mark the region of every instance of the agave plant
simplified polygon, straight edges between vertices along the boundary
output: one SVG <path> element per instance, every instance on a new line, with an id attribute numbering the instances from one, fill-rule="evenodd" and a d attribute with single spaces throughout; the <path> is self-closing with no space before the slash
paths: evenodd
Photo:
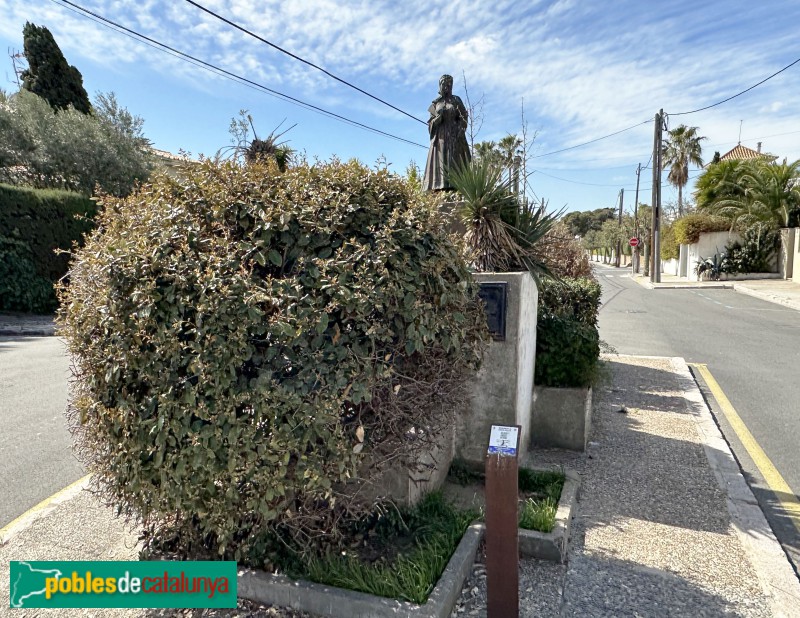
<path id="1" fill-rule="evenodd" d="M 508 271 L 526 269 L 535 277 L 551 275 L 543 260 L 537 255 L 536 248 L 556 222 L 561 213 L 547 213 L 545 205 L 534 206 L 524 202 L 520 203 L 514 194 L 509 179 L 503 179 L 502 168 L 485 158 L 479 158 L 449 171 L 449 181 L 463 199 L 458 213 L 467 229 L 466 238 L 475 268 L 480 271 Z"/>
<path id="2" fill-rule="evenodd" d="M 277 133 L 283 123 L 283 121 L 264 139 L 259 138 L 254 127 L 252 116 L 244 110 L 240 110 L 240 119 L 233 118 L 229 128 L 232 138 L 233 145 L 222 149 L 216 154 L 220 158 L 232 157 L 238 161 L 242 161 L 247 164 L 251 164 L 261 160 L 271 159 L 275 161 L 280 171 L 285 171 L 290 162 L 294 151 L 286 145 L 286 141 L 277 141 L 284 135 L 293 128 L 296 124 L 281 132 Z M 251 129 L 253 136 L 250 140 Z"/>
<path id="3" fill-rule="evenodd" d="M 696 263 L 695 271 L 699 279 L 705 278 L 714 281 L 718 281 L 720 277 L 726 271 L 727 262 L 725 254 L 716 253 L 713 257 L 705 258 L 701 257 Z"/>

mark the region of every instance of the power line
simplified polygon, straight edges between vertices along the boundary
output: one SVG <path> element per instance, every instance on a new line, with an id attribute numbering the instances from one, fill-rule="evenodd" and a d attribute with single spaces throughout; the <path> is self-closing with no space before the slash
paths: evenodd
<path id="1" fill-rule="evenodd" d="M 191 5 L 269 46 L 299 61 L 320 71 L 335 80 L 391 108 L 420 123 L 427 125 L 426 122 L 386 101 L 368 92 L 346 80 L 311 62 L 279 46 L 236 23 L 222 16 L 192 0 L 185 0 Z"/>
<path id="2" fill-rule="evenodd" d="M 428 146 L 423 145 L 354 120 L 301 100 L 234 73 L 190 55 L 124 26 L 89 10 L 68 0 L 50 0 L 56 4 L 69 5 L 64 7 L 76 11 L 80 15 L 101 23 L 127 36 L 161 51 L 188 61 L 192 64 L 221 76 L 265 92 L 283 100 L 360 128 L 428 150 Z"/>
<path id="3" fill-rule="evenodd" d="M 666 114 L 669 116 L 676 116 L 692 114 L 712 108 L 722 104 L 750 91 L 759 86 L 798 63 L 800 62 L 800 57 L 798 59 L 750 87 L 727 98 L 710 105 L 697 109 L 685 112 Z"/>
<path id="4" fill-rule="evenodd" d="M 647 120 L 620 130 L 582 143 L 558 150 L 553 151 L 538 155 L 531 156 L 531 158 L 539 158 L 556 154 L 574 149 L 594 143 L 625 132 L 651 122 L 654 120 Z"/>

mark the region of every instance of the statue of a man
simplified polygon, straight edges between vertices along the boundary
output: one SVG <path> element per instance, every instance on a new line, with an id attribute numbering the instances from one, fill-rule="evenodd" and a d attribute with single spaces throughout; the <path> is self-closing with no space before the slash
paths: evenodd
<path id="1" fill-rule="evenodd" d="M 471 160 L 471 156 L 466 137 L 466 131 L 468 124 L 468 113 L 461 99 L 452 93 L 454 79 L 449 75 L 443 75 L 439 81 L 439 97 L 433 101 L 428 110 L 430 115 L 428 122 L 430 145 L 422 188 L 430 191 L 451 189 L 447 176 L 449 170 Z"/>

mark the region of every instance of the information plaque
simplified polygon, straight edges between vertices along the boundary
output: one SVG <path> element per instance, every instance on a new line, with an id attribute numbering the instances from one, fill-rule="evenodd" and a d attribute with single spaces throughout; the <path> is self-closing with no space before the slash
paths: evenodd
<path id="1" fill-rule="evenodd" d="M 517 456 L 517 447 L 519 439 L 519 426 L 506 426 L 492 425 L 490 435 L 488 451 L 489 454 L 497 454 L 513 456 Z"/>

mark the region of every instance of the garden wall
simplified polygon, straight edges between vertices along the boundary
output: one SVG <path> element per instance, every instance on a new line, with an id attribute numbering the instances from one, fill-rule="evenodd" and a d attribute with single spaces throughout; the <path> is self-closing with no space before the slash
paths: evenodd
<path id="1" fill-rule="evenodd" d="M 736 241 L 742 242 L 740 235 L 734 232 L 723 231 L 721 232 L 713 232 L 701 233 L 697 243 L 686 245 L 687 248 L 685 252 L 686 257 L 685 272 L 689 281 L 697 281 L 698 277 L 695 271 L 697 262 L 704 258 L 712 258 L 715 254 L 724 252 L 727 245 Z M 684 272 L 684 265 L 679 263 L 679 272 Z M 683 250 L 680 257 L 684 256 Z"/>

